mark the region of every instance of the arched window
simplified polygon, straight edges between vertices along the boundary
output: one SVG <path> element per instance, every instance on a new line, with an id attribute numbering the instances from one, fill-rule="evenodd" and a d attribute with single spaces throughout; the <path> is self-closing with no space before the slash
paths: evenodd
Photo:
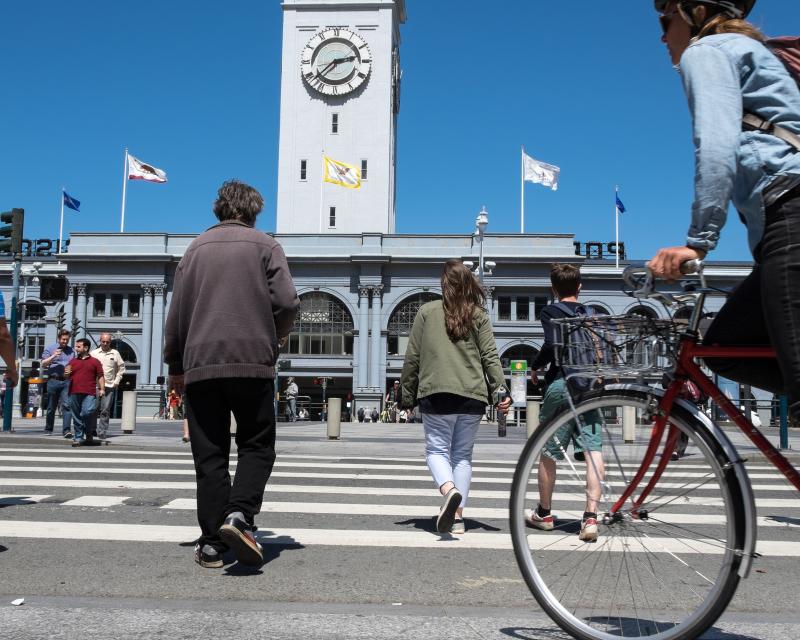
<path id="1" fill-rule="evenodd" d="M 428 302 L 442 298 L 439 294 L 428 292 L 422 292 L 402 301 L 393 311 L 388 324 L 387 355 L 404 355 L 413 324 L 420 307 Z"/>
<path id="2" fill-rule="evenodd" d="M 119 339 L 113 339 L 110 345 L 120 353 L 124 363 L 129 364 L 135 364 L 137 361 L 136 355 L 131 345 L 124 341 Z"/>
<path id="3" fill-rule="evenodd" d="M 20 307 L 25 306 L 25 313 L 24 317 L 27 322 L 39 320 L 46 316 L 46 307 L 41 303 L 34 300 L 30 300 L 20 305 Z M 22 308 L 19 311 L 19 317 L 22 318 Z"/>
<path id="4" fill-rule="evenodd" d="M 540 351 L 531 345 L 519 344 L 511 347 L 504 352 L 501 357 L 501 362 L 504 369 L 509 369 L 511 360 L 524 360 L 527 362 L 529 371 L 534 359 L 539 352 Z"/>
<path id="5" fill-rule="evenodd" d="M 627 312 L 627 316 L 639 316 L 654 319 L 658 318 L 656 311 L 649 307 L 642 305 L 640 305 L 633 308 Z"/>
<path id="6" fill-rule="evenodd" d="M 602 305 L 598 304 L 589 304 L 588 306 L 593 310 L 595 314 L 600 315 L 611 315 L 611 311 L 606 307 Z"/>
<path id="7" fill-rule="evenodd" d="M 312 292 L 300 296 L 300 304 L 297 316 L 288 341 L 281 349 L 281 353 L 296 355 L 344 355 L 353 353 L 353 338 L 354 326 L 351 314 L 343 303 L 329 294 L 320 292 Z"/>

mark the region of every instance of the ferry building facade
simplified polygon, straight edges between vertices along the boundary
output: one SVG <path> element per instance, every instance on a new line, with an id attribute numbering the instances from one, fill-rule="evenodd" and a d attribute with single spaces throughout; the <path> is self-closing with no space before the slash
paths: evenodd
<path id="1" fill-rule="evenodd" d="M 400 35 L 406 16 L 405 0 L 282 0 L 284 13 L 276 239 L 283 244 L 301 301 L 298 317 L 282 356 L 281 377 L 294 376 L 303 394 L 319 402 L 323 390 L 313 379 L 330 378 L 327 393 L 351 402 L 350 409 L 378 407 L 390 382 L 400 376 L 405 348 L 416 312 L 422 304 L 440 296 L 439 278 L 445 260 L 453 257 L 478 263 L 482 243 L 484 261 L 496 263 L 484 279 L 498 346 L 506 367 L 510 359 L 532 359 L 543 341 L 539 312 L 550 300 L 549 270 L 554 261 L 582 263 L 583 301 L 603 313 L 641 313 L 664 317 L 665 310 L 621 294 L 621 269 L 615 266 L 614 245 L 578 241 L 571 235 L 508 234 L 421 235 L 395 233 L 395 165 L 401 88 Z M 28 243 L 21 298 L 26 302 L 22 338 L 23 374 L 38 360 L 45 345 L 55 342 L 56 326 L 79 327 L 78 332 L 97 342 L 100 332 L 109 331 L 128 364 L 124 387 L 140 390 L 142 416 L 150 411 L 166 369 L 162 359 L 164 328 L 176 266 L 194 236 L 162 233 L 72 233 L 68 251 L 52 256 L 39 240 Z M 360 189 L 350 189 L 323 181 L 327 167 L 319 150 L 329 157 L 349 163 L 361 173 Z M 716 286 L 730 287 L 751 271 L 750 263 L 712 263 L 707 273 Z M 70 285 L 67 301 L 43 305 L 37 279 L 54 275 L 64 276 Z M 10 263 L 0 265 L 0 282 L 8 306 L 10 302 Z M 477 211 L 464 213 L 469 220 Z"/>

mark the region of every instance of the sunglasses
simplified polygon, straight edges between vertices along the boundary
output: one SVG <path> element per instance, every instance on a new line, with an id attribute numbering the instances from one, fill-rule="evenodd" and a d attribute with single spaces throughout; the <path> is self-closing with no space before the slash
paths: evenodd
<path id="1" fill-rule="evenodd" d="M 676 15 L 682 17 L 682 12 L 678 9 L 677 9 L 669 13 L 660 15 L 659 18 L 660 24 L 664 35 L 666 35 Z"/>

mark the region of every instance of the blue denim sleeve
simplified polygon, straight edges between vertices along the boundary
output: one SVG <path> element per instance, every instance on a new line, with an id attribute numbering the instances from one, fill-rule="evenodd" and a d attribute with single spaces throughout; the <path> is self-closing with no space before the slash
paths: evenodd
<path id="1" fill-rule="evenodd" d="M 695 149 L 695 190 L 691 223 L 687 238 L 687 246 L 707 251 L 714 249 L 726 220 L 737 168 L 737 157 L 743 117 L 742 98 L 739 75 L 734 61 L 717 47 L 700 42 L 689 47 L 681 59 L 680 69 L 693 123 L 693 137 Z"/>

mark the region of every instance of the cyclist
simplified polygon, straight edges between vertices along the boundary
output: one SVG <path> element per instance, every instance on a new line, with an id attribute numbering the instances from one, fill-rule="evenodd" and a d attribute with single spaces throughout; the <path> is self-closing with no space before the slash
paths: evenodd
<path id="1" fill-rule="evenodd" d="M 695 196 L 686 246 L 662 248 L 649 263 L 656 276 L 671 280 L 680 279 L 680 265 L 685 261 L 704 258 L 716 246 L 731 200 L 748 230 L 749 246 L 756 263 L 750 275 L 736 288 L 705 334 L 704 344 L 729 345 L 772 345 L 776 349 L 779 367 L 771 360 L 709 360 L 707 364 L 724 377 L 774 392 L 788 394 L 792 418 L 800 418 L 800 286 L 800 278 L 791 273 L 800 267 L 800 138 L 794 144 L 791 137 L 800 134 L 800 88 L 781 61 L 765 45 L 762 33 L 745 20 L 757 0 L 655 0 L 669 54 L 679 69 L 693 121 L 695 148 Z M 750 123 L 763 124 L 762 130 Z"/>

